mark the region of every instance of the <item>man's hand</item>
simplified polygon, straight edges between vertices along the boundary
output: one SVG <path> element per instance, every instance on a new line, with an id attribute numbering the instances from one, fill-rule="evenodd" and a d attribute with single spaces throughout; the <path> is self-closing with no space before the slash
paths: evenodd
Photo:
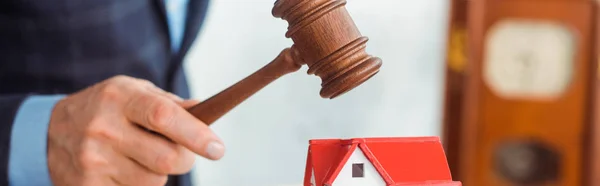
<path id="1" fill-rule="evenodd" d="M 156 87 L 148 81 L 122 76 L 117 76 L 97 84 L 67 97 L 57 103 L 52 113 L 49 127 L 48 152 L 48 163 L 52 181 L 56 185 L 68 185 L 79 186 L 96 185 L 101 186 L 124 185 L 162 186 L 166 183 L 168 174 L 184 174 L 193 168 L 195 153 L 212 160 L 220 159 L 224 153 L 224 147 L 219 139 L 205 124 L 188 113 L 185 108 L 194 105 L 194 102 L 184 101 L 180 98 Z"/>

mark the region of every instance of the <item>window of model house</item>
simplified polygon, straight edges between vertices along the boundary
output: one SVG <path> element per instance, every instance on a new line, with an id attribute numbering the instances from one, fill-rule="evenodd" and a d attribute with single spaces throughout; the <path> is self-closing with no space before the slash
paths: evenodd
<path id="1" fill-rule="evenodd" d="M 364 177 L 364 164 L 362 163 L 353 163 L 352 166 L 352 177 L 355 178 L 359 178 Z"/>

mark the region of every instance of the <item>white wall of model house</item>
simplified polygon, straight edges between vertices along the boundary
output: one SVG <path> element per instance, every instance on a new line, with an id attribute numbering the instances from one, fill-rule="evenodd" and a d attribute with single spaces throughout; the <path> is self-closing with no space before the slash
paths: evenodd
<path id="1" fill-rule="evenodd" d="M 335 179 L 332 186 L 385 186 L 386 184 L 382 177 L 377 171 L 373 165 L 366 157 L 361 149 L 357 147 L 343 167 L 339 174 Z M 362 177 L 353 177 L 353 164 L 363 164 Z"/>

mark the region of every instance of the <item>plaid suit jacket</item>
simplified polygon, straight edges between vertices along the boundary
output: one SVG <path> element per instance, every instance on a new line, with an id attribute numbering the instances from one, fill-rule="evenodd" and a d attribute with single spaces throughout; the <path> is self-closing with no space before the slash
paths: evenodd
<path id="1" fill-rule="evenodd" d="M 188 87 L 182 65 L 182 60 L 196 37 L 207 11 L 208 0 L 190 0 L 185 32 L 180 52 L 174 56 L 171 52 L 164 3 L 160 0 L 54 0 L 50 1 L 38 0 L 1 0 L 0 5 L 0 185 L 8 185 L 8 160 L 11 131 L 15 115 L 20 104 L 30 94 L 69 94 L 116 75 L 127 75 L 150 80 L 163 89 L 173 92 L 185 98 L 189 97 Z M 190 175 L 169 178 L 170 185 L 190 186 Z"/>

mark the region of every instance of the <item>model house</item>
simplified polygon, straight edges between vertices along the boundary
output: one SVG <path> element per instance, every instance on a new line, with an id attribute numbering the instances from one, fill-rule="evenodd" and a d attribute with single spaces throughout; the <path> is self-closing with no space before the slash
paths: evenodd
<path id="1" fill-rule="evenodd" d="M 305 186 L 415 186 L 461 186 L 460 182 L 452 180 L 443 147 L 438 137 L 400 137 L 398 138 L 365 138 L 343 139 L 320 139 L 310 140 L 304 183 Z"/>

